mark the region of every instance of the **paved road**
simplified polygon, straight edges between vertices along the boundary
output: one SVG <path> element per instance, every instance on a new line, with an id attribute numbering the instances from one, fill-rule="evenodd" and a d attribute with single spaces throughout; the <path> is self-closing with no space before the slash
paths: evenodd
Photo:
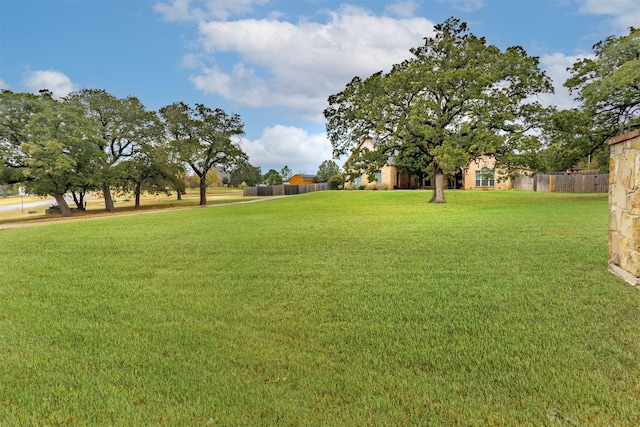
<path id="1" fill-rule="evenodd" d="M 0 206 L 0 212 L 18 210 L 24 209 L 26 210 L 33 207 L 37 207 L 49 205 L 56 203 L 54 199 L 41 200 L 33 202 L 27 201 L 33 199 L 26 198 L 24 205 L 21 203 Z"/>

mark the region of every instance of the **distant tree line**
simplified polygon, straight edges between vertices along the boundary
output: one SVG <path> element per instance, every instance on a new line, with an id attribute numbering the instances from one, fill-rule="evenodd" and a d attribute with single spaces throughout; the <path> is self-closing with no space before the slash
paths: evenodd
<path id="1" fill-rule="evenodd" d="M 231 172 L 229 181 L 232 186 L 238 186 L 242 185 L 253 186 L 260 184 L 271 185 L 280 185 L 288 181 L 293 176 L 293 172 L 286 164 L 281 170 L 271 169 L 264 174 L 261 173 L 261 168 L 253 166 L 247 163 L 238 167 Z M 332 160 L 325 160 L 319 166 L 315 178 L 317 183 L 329 182 L 332 177 L 337 177 L 344 182 L 342 171 L 336 162 Z"/>
<path id="2" fill-rule="evenodd" d="M 70 194 L 78 210 L 85 210 L 85 197 L 89 192 L 102 194 L 106 211 L 114 212 L 113 191 L 135 194 L 135 208 L 140 207 L 140 195 L 145 191 L 158 192 L 175 191 L 179 199 L 186 188 L 186 181 L 196 180 L 200 195 L 200 205 L 206 205 L 207 188 L 219 171 L 230 172 L 228 183 L 233 186 L 252 185 L 260 183 L 277 184 L 289 179 L 293 172 L 286 165 L 279 171 L 271 170 L 263 176 L 259 167 L 251 165 L 247 155 L 236 142 L 244 133 L 244 124 L 238 114 L 229 115 L 221 109 L 212 109 L 199 103 L 193 106 L 180 102 L 165 106 L 156 111 L 150 111 L 135 97 L 118 98 L 103 90 L 85 89 L 58 100 L 46 89 L 37 94 L 20 93 L 4 90 L 0 93 L 0 185 L 19 185 L 32 194 L 53 196 L 63 215 L 72 215 L 65 196 Z"/>
<path id="3" fill-rule="evenodd" d="M 247 163 L 248 157 L 233 139 L 243 134 L 243 123 L 238 115 L 229 115 L 221 109 L 212 109 L 198 103 L 193 108 L 181 102 L 162 107 L 158 112 L 150 111 L 135 97 L 118 98 L 102 90 L 88 89 L 73 93 L 61 100 L 54 99 L 50 91 L 44 90 L 38 95 L 3 90 L 0 97 L 0 184 L 19 184 L 32 193 L 54 197 L 64 216 L 72 214 L 64 195 L 71 194 L 78 210 L 84 209 L 84 198 L 89 191 L 102 193 L 106 211 L 114 211 L 112 192 L 116 190 L 134 193 L 138 208 L 142 191 L 165 191 L 171 189 L 177 192 L 179 197 L 185 189 L 185 177 L 189 170 L 199 178 L 200 204 L 206 204 L 207 179 L 215 169 L 230 170 Z"/>

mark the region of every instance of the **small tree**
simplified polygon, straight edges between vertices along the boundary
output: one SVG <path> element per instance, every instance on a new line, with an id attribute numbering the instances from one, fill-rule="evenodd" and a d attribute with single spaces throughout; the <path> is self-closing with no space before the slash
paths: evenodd
<path id="1" fill-rule="evenodd" d="M 328 179 L 329 188 L 332 190 L 336 190 L 340 189 L 344 186 L 345 180 L 344 176 L 341 174 L 335 174 Z"/>
<path id="2" fill-rule="evenodd" d="M 229 180 L 232 187 L 239 187 L 244 183 L 248 186 L 254 186 L 261 182 L 262 182 L 262 177 L 261 168 L 252 165 L 247 162 L 238 165 L 230 172 L 230 176 Z"/>
<path id="3" fill-rule="evenodd" d="M 280 174 L 284 182 L 289 181 L 289 180 L 293 174 L 293 171 L 286 165 L 280 170 Z"/>
<path id="4" fill-rule="evenodd" d="M 220 180 L 218 171 L 216 169 L 212 169 L 207 173 L 206 178 L 206 182 L 208 187 L 215 186 Z"/>
<path id="5" fill-rule="evenodd" d="M 135 199 L 134 209 L 140 208 L 140 202 L 142 191 L 163 192 L 167 192 L 167 189 L 172 188 L 176 189 L 180 194 L 184 189 L 184 184 L 178 176 L 185 170 L 183 166 L 174 162 L 169 159 L 169 154 L 162 146 L 148 146 L 134 157 L 118 165 L 124 169 L 120 175 L 125 177 L 122 184 L 123 191 L 133 191 Z"/>
<path id="6" fill-rule="evenodd" d="M 274 169 L 271 169 L 264 175 L 263 180 L 267 185 L 279 185 L 283 183 L 283 181 L 282 177 L 279 172 Z"/>
<path id="7" fill-rule="evenodd" d="M 338 165 L 332 160 L 324 160 L 320 166 L 315 177 L 316 181 L 320 183 L 328 182 L 329 178 L 335 175 L 340 174 L 340 169 Z"/>

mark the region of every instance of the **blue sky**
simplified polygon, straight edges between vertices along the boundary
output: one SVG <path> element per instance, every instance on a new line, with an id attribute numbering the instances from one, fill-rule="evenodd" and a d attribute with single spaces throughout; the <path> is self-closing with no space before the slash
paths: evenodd
<path id="1" fill-rule="evenodd" d="M 431 0 L 425 1 L 343 0 L 0 0 L 0 88 L 21 92 L 35 92 L 46 87 L 59 96 L 84 88 L 103 89 L 117 97 L 136 96 L 152 111 L 177 101 L 223 108 L 228 113 L 240 113 L 247 133 L 240 143 L 254 164 L 265 171 L 287 165 L 296 173 L 315 173 L 321 162 L 331 158 L 331 147 L 326 137 L 322 113 L 329 95 L 340 92 L 354 76 L 366 77 L 379 70 L 385 70 L 409 57 L 409 48 L 422 45 L 422 38 L 432 34 L 433 26 L 454 15 L 469 24 L 470 31 L 502 49 L 517 44 L 531 55 L 540 57 L 542 67 L 554 81 L 557 93 L 542 100 L 567 109 L 573 102 L 562 86 L 567 77 L 566 69 L 579 58 L 592 54 L 591 45 L 609 36 L 627 34 L 627 27 L 640 25 L 640 0 Z"/>

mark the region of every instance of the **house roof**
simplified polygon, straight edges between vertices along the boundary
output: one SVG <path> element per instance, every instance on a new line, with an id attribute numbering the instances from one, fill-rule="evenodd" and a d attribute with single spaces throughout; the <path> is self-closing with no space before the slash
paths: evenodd
<path id="1" fill-rule="evenodd" d="M 296 174 L 291 177 L 296 176 L 298 176 L 305 180 L 312 181 L 310 180 L 315 180 L 315 175 L 305 174 Z"/>

